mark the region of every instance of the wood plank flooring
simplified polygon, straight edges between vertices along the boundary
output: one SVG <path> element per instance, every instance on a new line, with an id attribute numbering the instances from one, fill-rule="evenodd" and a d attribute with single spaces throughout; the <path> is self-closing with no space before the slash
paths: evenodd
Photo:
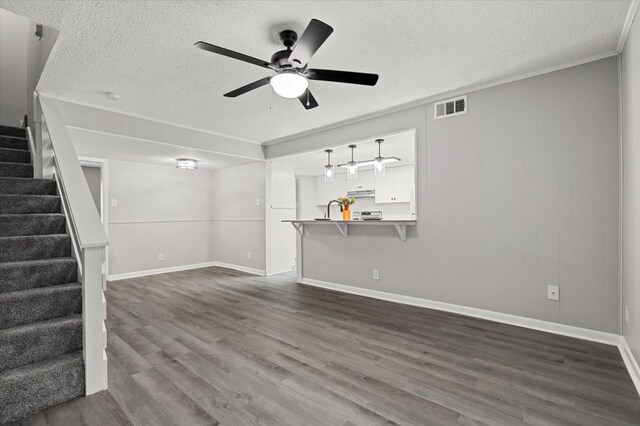
<path id="1" fill-rule="evenodd" d="M 621 425 L 640 424 L 640 400 L 620 357 L 617 348 L 448 313 L 406 306 L 299 285 L 290 277 L 256 277 L 217 267 L 111 282 L 107 293 L 108 307 L 109 390 L 48 409 L 20 422 L 24 425 L 256 425 L 365 425 L 388 424 L 425 425 L 505 425 L 536 424 Z"/>

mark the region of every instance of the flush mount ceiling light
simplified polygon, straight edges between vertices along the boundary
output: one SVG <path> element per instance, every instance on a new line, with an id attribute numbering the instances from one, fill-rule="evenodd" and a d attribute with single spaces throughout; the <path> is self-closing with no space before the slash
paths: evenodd
<path id="1" fill-rule="evenodd" d="M 325 182 L 330 182 L 334 181 L 335 173 L 335 166 L 331 165 L 331 163 L 330 156 L 333 151 L 332 149 L 326 149 L 325 152 L 327 153 L 328 159 L 327 165 L 324 166 L 325 172 Z"/>
<path id="2" fill-rule="evenodd" d="M 300 75 L 294 70 L 283 70 L 282 72 L 272 77 L 269 81 L 275 93 L 282 97 L 291 99 L 299 97 L 305 93 L 308 87 L 308 80 L 304 77 Z"/>
<path id="3" fill-rule="evenodd" d="M 114 92 L 105 92 L 105 97 L 110 100 L 114 101 L 118 101 L 120 98 L 118 94 Z"/>
<path id="4" fill-rule="evenodd" d="M 197 160 L 193 159 L 184 158 L 180 158 L 176 160 L 176 168 L 186 170 L 197 170 Z"/>

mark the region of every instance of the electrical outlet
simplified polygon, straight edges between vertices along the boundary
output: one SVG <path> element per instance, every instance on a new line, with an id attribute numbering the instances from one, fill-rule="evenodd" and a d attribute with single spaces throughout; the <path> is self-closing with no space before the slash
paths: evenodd
<path id="1" fill-rule="evenodd" d="M 630 320 L 629 315 L 628 305 L 625 305 L 625 320 L 626 324 L 629 324 Z"/>
<path id="2" fill-rule="evenodd" d="M 252 259 L 252 254 L 253 253 L 249 252 L 247 254 L 247 259 L 250 260 Z"/>
<path id="3" fill-rule="evenodd" d="M 258 208 L 261 204 L 261 200 L 260 198 L 256 198 L 255 201 L 256 208 L 257 206 Z"/>
<path id="4" fill-rule="evenodd" d="M 547 295 L 547 299 L 552 300 L 559 300 L 559 286 L 554 286 L 550 285 L 548 286 Z"/>
<path id="5" fill-rule="evenodd" d="M 158 254 L 158 261 L 164 261 L 164 255 L 165 254 L 162 253 Z"/>
<path id="6" fill-rule="evenodd" d="M 380 276 L 379 274 L 379 270 L 378 269 L 374 269 L 373 272 L 373 276 L 372 276 L 374 280 L 379 280 Z"/>
<path id="7" fill-rule="evenodd" d="M 116 207 L 118 204 L 118 203 L 117 199 L 111 199 L 111 205 L 112 207 Z"/>

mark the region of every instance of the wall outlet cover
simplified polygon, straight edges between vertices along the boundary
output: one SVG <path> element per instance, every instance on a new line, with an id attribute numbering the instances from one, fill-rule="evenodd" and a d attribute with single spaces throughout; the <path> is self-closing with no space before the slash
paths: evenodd
<path id="1" fill-rule="evenodd" d="M 625 305 L 625 321 L 627 325 L 629 324 L 630 320 L 629 314 L 628 305 Z"/>
<path id="2" fill-rule="evenodd" d="M 375 269 L 373 271 L 373 279 L 375 280 L 379 280 L 380 275 L 379 274 L 379 270 Z"/>
<path id="3" fill-rule="evenodd" d="M 164 261 L 164 254 L 160 253 L 159 255 L 158 253 L 158 261 Z"/>
<path id="4" fill-rule="evenodd" d="M 559 286 L 554 286 L 550 285 L 548 286 L 547 295 L 547 299 L 552 300 L 559 300 Z"/>
<path id="5" fill-rule="evenodd" d="M 252 254 L 253 253 L 249 252 L 247 254 L 247 259 L 250 260 L 252 259 Z"/>
<path id="6" fill-rule="evenodd" d="M 259 207 L 261 204 L 261 200 L 260 198 L 256 198 L 255 203 L 256 207 Z"/>
<path id="7" fill-rule="evenodd" d="M 117 199 L 111 199 L 111 205 L 112 207 L 116 207 L 118 204 Z"/>

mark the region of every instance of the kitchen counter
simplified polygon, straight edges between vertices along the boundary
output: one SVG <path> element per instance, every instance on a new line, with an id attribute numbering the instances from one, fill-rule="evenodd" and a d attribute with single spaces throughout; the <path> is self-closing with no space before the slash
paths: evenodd
<path id="1" fill-rule="evenodd" d="M 405 220 L 387 220 L 383 219 L 381 220 L 285 220 L 282 222 L 290 222 L 302 237 L 304 234 L 304 227 L 308 225 L 325 225 L 336 226 L 344 238 L 348 238 L 348 226 L 394 226 L 398 233 L 402 241 L 406 241 L 406 226 L 416 225 L 416 220 L 409 219 Z"/>

